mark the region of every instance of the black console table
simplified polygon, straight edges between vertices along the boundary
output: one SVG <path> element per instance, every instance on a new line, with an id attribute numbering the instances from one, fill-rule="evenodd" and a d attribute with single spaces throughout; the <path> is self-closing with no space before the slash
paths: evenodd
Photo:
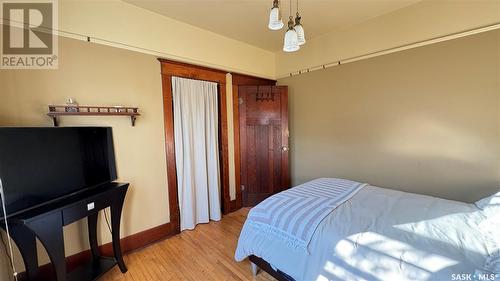
<path id="1" fill-rule="evenodd" d="M 11 236 L 18 247 L 23 258 L 26 269 L 28 280 L 39 280 L 38 271 L 38 264 L 36 244 L 36 238 L 38 238 L 47 251 L 58 281 L 75 280 L 82 281 L 95 280 L 117 264 L 124 274 L 127 270 L 122 255 L 120 245 L 120 220 L 124 200 L 129 184 L 125 183 L 109 183 L 56 202 L 12 216 L 8 220 Z M 88 264 L 81 265 L 73 271 L 68 273 L 66 269 L 63 227 L 81 219 L 88 217 L 88 229 L 92 258 Z M 104 257 L 100 255 L 97 240 L 97 232 L 98 212 L 108 207 L 111 211 L 112 239 L 114 257 Z"/>

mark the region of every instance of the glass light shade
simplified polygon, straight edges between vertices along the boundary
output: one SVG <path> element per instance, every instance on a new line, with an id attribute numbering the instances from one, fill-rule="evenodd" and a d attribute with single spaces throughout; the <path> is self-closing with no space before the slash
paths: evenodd
<path id="1" fill-rule="evenodd" d="M 283 51 L 288 52 L 294 52 L 299 50 L 300 48 L 298 40 L 297 32 L 292 28 L 291 27 L 285 34 Z"/>
<path id="2" fill-rule="evenodd" d="M 296 25 L 295 24 L 294 28 L 297 34 L 298 40 L 298 44 L 301 45 L 305 44 L 306 42 L 304 30 L 303 26 L 300 24 Z"/>
<path id="3" fill-rule="evenodd" d="M 279 8 L 275 7 L 271 9 L 269 20 L 268 28 L 272 30 L 280 30 L 282 27 L 283 29 L 284 24 L 280 16 Z"/>

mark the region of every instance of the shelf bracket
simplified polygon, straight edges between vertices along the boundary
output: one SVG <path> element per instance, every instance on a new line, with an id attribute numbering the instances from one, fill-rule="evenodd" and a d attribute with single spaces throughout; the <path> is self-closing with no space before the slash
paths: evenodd
<path id="1" fill-rule="evenodd" d="M 59 127 L 59 121 L 57 117 L 55 116 L 53 116 L 52 119 L 53 119 L 53 123 L 54 127 Z"/>

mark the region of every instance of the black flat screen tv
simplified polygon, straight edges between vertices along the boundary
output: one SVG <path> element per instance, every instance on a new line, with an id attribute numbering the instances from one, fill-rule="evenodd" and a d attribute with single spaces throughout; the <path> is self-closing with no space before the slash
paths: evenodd
<path id="1" fill-rule="evenodd" d="M 0 131 L 0 178 L 3 184 L 7 217 L 20 213 L 24 211 L 66 198 L 89 189 L 95 188 L 117 179 L 116 171 L 112 132 L 111 128 L 103 127 L 72 127 L 50 128 L 2 127 Z M 0 207 L 0 218 L 4 217 Z"/>

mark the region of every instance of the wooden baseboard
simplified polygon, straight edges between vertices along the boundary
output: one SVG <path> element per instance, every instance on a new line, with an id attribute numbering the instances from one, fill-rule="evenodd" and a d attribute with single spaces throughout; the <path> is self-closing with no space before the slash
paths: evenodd
<path id="1" fill-rule="evenodd" d="M 135 234 L 134 234 L 121 239 L 121 248 L 123 253 L 126 253 L 143 248 L 151 244 L 156 242 L 170 237 L 174 235 L 179 233 L 176 229 L 174 223 L 167 223 Z M 100 248 L 102 255 L 109 256 L 113 256 L 113 250 L 112 243 L 108 243 L 101 246 Z"/>
<path id="2" fill-rule="evenodd" d="M 122 252 L 126 253 L 143 248 L 158 241 L 166 239 L 174 235 L 179 233 L 175 223 L 170 222 L 126 237 L 125 237 L 120 240 Z M 68 272 L 73 270 L 79 266 L 79 265 L 90 261 L 91 255 L 90 250 L 86 250 L 79 253 L 66 257 L 66 264 Z M 53 280 L 54 278 L 53 269 L 51 263 L 40 266 L 38 274 L 39 276 L 39 280 Z M 99 247 L 102 256 L 113 256 L 113 250 L 112 243 L 106 243 Z M 19 280 L 28 280 L 25 272 L 19 273 Z"/>

